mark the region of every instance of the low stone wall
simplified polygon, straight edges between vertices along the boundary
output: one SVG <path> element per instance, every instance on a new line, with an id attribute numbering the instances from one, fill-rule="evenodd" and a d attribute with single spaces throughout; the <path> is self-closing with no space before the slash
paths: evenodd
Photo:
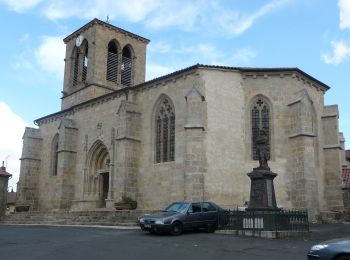
<path id="1" fill-rule="evenodd" d="M 226 234 L 240 236 L 258 237 L 263 238 L 274 239 L 290 237 L 304 236 L 310 233 L 310 231 L 268 231 L 248 230 L 216 230 L 215 233 L 222 234 Z"/>
<path id="2" fill-rule="evenodd" d="M 138 223 L 138 218 L 143 215 L 146 214 L 154 213 L 154 211 L 136 210 L 126 210 L 114 211 L 103 210 L 99 211 L 60 211 L 43 213 L 41 212 L 18 212 L 5 216 L 1 221 L 2 224 L 51 224 L 74 225 L 92 225 L 115 226 L 136 226 Z"/>
<path id="3" fill-rule="evenodd" d="M 338 211 L 323 211 L 321 212 L 320 212 L 317 218 L 317 222 L 321 224 L 331 224 L 340 223 L 344 222 L 345 218 L 344 212 Z"/>

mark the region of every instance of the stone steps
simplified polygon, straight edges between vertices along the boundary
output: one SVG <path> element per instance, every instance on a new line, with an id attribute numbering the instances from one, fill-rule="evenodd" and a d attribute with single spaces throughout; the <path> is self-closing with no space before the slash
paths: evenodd
<path id="1" fill-rule="evenodd" d="M 138 217 L 144 214 L 153 213 L 149 211 L 136 210 L 132 210 L 110 211 L 103 210 L 99 211 L 68 211 L 46 212 L 47 213 L 39 212 L 16 212 L 9 215 L 5 216 L 1 219 L 0 224 L 25 224 L 70 225 L 87 225 L 116 226 L 120 226 L 133 227 L 138 225 Z"/>

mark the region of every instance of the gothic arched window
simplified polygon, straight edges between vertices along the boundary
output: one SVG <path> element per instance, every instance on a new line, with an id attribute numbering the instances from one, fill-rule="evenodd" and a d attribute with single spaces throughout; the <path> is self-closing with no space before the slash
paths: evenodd
<path id="1" fill-rule="evenodd" d="M 173 106 L 171 102 L 167 97 L 163 97 L 159 103 L 156 111 L 155 122 L 156 127 L 155 128 L 156 132 L 155 149 L 155 159 L 156 163 L 171 161 L 175 161 L 175 111 Z"/>
<path id="2" fill-rule="evenodd" d="M 51 149 L 51 171 L 53 176 L 57 176 L 58 161 L 58 157 L 59 141 L 59 136 L 57 133 L 53 139 Z"/>
<path id="3" fill-rule="evenodd" d="M 259 134 L 259 130 L 265 130 L 266 134 L 267 134 L 268 144 L 268 152 L 270 156 L 271 139 L 270 134 L 270 107 L 266 100 L 261 97 L 257 97 L 254 101 L 251 108 L 251 126 L 252 155 L 253 160 L 258 160 L 256 142 L 257 138 Z"/>
<path id="4" fill-rule="evenodd" d="M 113 81 L 111 82 L 117 83 L 118 79 L 118 49 L 116 44 L 114 41 L 110 41 L 108 45 L 107 59 L 107 63 L 106 78 L 108 81 Z"/>
<path id="5" fill-rule="evenodd" d="M 121 84 L 128 87 L 132 85 L 132 69 L 133 65 L 132 60 L 132 51 L 130 46 L 125 46 L 122 51 L 122 55 L 121 74 Z"/>

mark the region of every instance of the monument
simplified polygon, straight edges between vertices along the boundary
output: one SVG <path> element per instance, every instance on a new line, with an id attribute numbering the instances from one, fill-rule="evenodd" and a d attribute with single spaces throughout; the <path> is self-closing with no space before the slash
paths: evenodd
<path id="1" fill-rule="evenodd" d="M 5 215 L 7 202 L 7 197 L 8 181 L 11 176 L 12 178 L 12 175 L 10 173 L 6 172 L 6 167 L 4 166 L 4 162 L 2 162 L 2 167 L 0 167 L 0 218 Z"/>
<path id="2" fill-rule="evenodd" d="M 247 174 L 251 180 L 251 184 L 250 199 L 248 207 L 246 210 L 279 210 L 277 206 L 276 201 L 273 180 L 277 175 L 277 174 L 271 171 L 268 165 L 269 156 L 268 145 L 268 140 L 267 133 L 263 130 L 259 130 L 259 134 L 256 140 L 256 151 L 258 156 L 259 162 L 259 167 L 253 169 L 253 171 Z"/>

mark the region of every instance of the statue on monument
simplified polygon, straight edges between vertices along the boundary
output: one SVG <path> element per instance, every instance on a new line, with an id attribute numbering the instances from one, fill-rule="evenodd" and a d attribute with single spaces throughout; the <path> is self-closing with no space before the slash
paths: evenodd
<path id="1" fill-rule="evenodd" d="M 274 188 L 273 179 L 278 175 L 271 171 L 268 165 L 268 160 L 270 160 L 269 145 L 269 139 L 268 134 L 265 129 L 260 129 L 257 137 L 255 141 L 256 147 L 256 152 L 259 162 L 259 167 L 253 169 L 253 171 L 247 174 L 251 180 L 250 200 L 247 210 L 279 210 L 277 206 Z"/>
<path id="2" fill-rule="evenodd" d="M 261 129 L 260 128 L 258 136 L 256 140 L 256 150 L 259 162 L 259 168 L 264 169 L 269 169 L 267 161 L 270 160 L 269 152 L 268 147 L 268 136 L 265 130 Z"/>

